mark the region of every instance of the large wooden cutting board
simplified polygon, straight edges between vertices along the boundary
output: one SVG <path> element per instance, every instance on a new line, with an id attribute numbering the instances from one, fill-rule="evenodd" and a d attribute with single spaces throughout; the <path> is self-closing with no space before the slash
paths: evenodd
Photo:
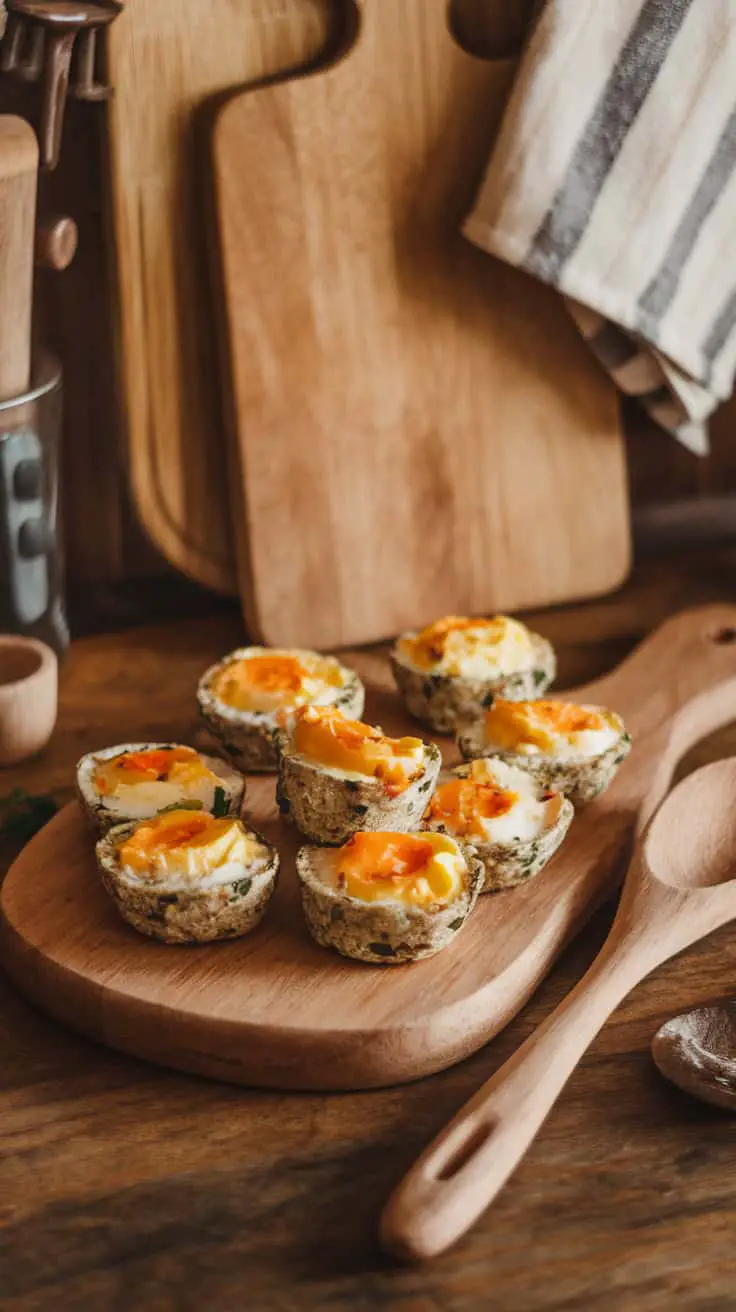
<path id="1" fill-rule="evenodd" d="M 624 456 L 614 389 L 591 359 L 557 296 L 473 248 L 458 231 L 485 165 L 513 75 L 513 64 L 478 60 L 462 50 L 447 30 L 447 0 L 363 0 L 359 12 L 346 0 L 344 10 L 355 19 L 343 57 L 331 68 L 237 95 L 219 113 L 213 141 L 228 389 L 232 394 L 232 493 L 244 611 L 251 631 L 272 643 L 335 646 L 371 641 L 451 611 L 470 613 L 543 604 L 602 592 L 619 584 L 628 567 L 629 545 Z"/>
<path id="2" fill-rule="evenodd" d="M 348 962 L 310 940 L 302 918 L 294 867 L 295 834 L 275 812 L 273 779 L 249 779 L 246 801 L 255 824 L 280 848 L 282 864 L 278 890 L 260 928 L 240 941 L 201 947 L 160 946 L 139 936 L 118 917 L 95 872 L 91 838 L 74 803 L 30 842 L 6 877 L 0 900 L 1 961 L 20 989 L 55 1016 L 95 1038 L 154 1061 L 234 1082 L 291 1088 L 361 1088 L 414 1079 L 459 1061 L 500 1030 L 530 996 L 566 942 L 613 889 L 637 821 L 643 822 L 664 793 L 679 757 L 698 739 L 736 716 L 736 605 L 688 611 L 666 623 L 614 673 L 569 695 L 610 705 L 622 713 L 634 739 L 633 750 L 607 794 L 576 817 L 563 847 L 547 869 L 525 886 L 484 897 L 451 946 L 429 960 L 400 968 Z M 366 678 L 368 715 L 394 733 L 410 729 L 392 686 L 385 655 L 355 653 L 346 657 Z"/>

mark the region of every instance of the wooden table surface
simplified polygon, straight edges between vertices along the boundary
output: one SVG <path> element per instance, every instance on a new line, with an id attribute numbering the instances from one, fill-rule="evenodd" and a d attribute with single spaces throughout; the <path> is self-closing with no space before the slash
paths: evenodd
<path id="1" fill-rule="evenodd" d="M 568 990 L 598 947 L 610 916 L 603 913 L 569 950 L 526 1010 L 493 1043 L 460 1066 L 412 1086 L 351 1095 L 253 1093 L 150 1067 L 85 1041 L 37 1013 L 0 980 L 0 1305 L 4 1309 L 247 1312 L 400 1309 L 404 1312 L 534 1312 L 538 1309 L 729 1310 L 736 1308 L 736 1120 L 688 1099 L 662 1081 L 648 1054 L 653 1031 L 673 1012 L 736 989 L 736 931 L 730 927 L 656 973 L 616 1013 L 573 1078 L 528 1156 L 491 1211 L 457 1249 L 425 1268 L 396 1268 L 378 1251 L 374 1227 L 383 1200 L 414 1156 Z M 120 740 L 186 738 L 193 724 L 193 691 L 198 671 L 241 637 L 235 617 L 217 617 L 76 642 L 63 674 L 60 718 L 54 739 L 41 758 L 1 780 L 68 800 L 74 762 L 84 751 Z M 680 607 L 736 597 L 736 550 L 643 565 L 624 590 L 607 600 L 530 617 L 558 648 L 563 686 L 594 677 L 616 663 L 649 628 Z M 698 747 L 682 769 L 736 751 L 736 727 Z"/>

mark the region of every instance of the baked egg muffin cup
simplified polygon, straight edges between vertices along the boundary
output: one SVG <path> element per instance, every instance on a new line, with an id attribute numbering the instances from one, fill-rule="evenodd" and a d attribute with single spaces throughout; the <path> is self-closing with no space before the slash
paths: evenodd
<path id="1" fill-rule="evenodd" d="M 380 780 L 366 775 L 360 778 L 348 778 L 296 754 L 285 743 L 280 754 L 277 800 L 281 813 L 292 821 L 304 836 L 314 843 L 340 845 L 359 830 L 409 832 L 420 828 L 423 814 L 438 777 L 442 760 L 440 749 L 432 744 L 424 744 L 424 762 L 422 772 L 398 795 L 390 797 Z"/>
<path id="2" fill-rule="evenodd" d="M 197 803 L 183 792 L 178 802 L 172 802 L 146 816 L 135 816 L 109 812 L 105 804 L 105 797 L 97 794 L 93 783 L 97 765 L 122 754 L 175 749 L 189 745 L 172 742 L 161 743 L 135 743 L 118 745 L 87 754 L 78 761 L 76 768 L 76 794 L 84 815 L 95 833 L 101 834 L 116 826 L 138 823 L 179 805 L 197 808 Z M 192 748 L 206 767 L 218 776 L 219 798 L 216 788 L 214 802 L 217 816 L 241 817 L 245 792 L 245 782 L 241 774 L 221 759 Z"/>
<path id="3" fill-rule="evenodd" d="M 448 905 L 438 904 L 425 908 L 406 906 L 398 902 L 365 902 L 327 884 L 319 875 L 324 863 L 335 859 L 335 850 L 326 847 L 305 846 L 298 851 L 296 864 L 305 919 L 309 931 L 318 944 L 335 950 L 345 957 L 376 965 L 400 965 L 433 956 L 451 943 L 473 910 L 484 882 L 483 866 L 469 846 L 462 849 L 466 868 L 460 893 Z"/>
<path id="4" fill-rule="evenodd" d="M 485 726 L 482 718 L 462 728 L 457 736 L 457 743 L 461 753 L 466 760 L 491 757 L 522 769 L 536 780 L 541 789 L 551 789 L 566 796 L 576 809 L 588 804 L 603 793 L 610 784 L 620 766 L 631 750 L 631 739 L 619 715 L 609 711 L 619 731 L 617 740 L 601 753 L 590 756 L 576 755 L 561 759 L 540 753 L 528 755 L 509 751 L 501 751 L 485 744 Z"/>
<path id="5" fill-rule="evenodd" d="M 502 842 L 486 840 L 474 835 L 470 841 L 452 832 L 452 828 L 442 821 L 426 820 L 422 827 L 433 832 L 445 833 L 454 838 L 463 849 L 469 841 L 484 870 L 484 882 L 481 893 L 496 892 L 523 884 L 540 873 L 559 849 L 567 834 L 575 813 L 574 807 L 568 798 L 558 794 L 559 809 L 555 822 L 534 838 Z M 447 777 L 468 778 L 470 768 L 467 764 L 455 768 Z M 537 800 L 542 800 L 546 789 L 539 785 Z"/>
<path id="6" fill-rule="evenodd" d="M 241 874 L 225 882 L 205 884 L 206 876 L 201 876 L 199 887 L 193 879 L 191 887 L 182 887 L 182 882 L 133 877 L 123 872 L 118 859 L 118 848 L 137 828 L 141 821 L 112 828 L 96 844 L 96 858 L 103 885 L 124 920 L 142 934 L 168 944 L 198 944 L 241 937 L 256 927 L 262 918 L 275 888 L 279 865 L 279 854 L 255 831 L 247 830 L 265 849 L 268 859 L 261 865 L 243 866 Z"/>
<path id="7" fill-rule="evenodd" d="M 542 697 L 556 677 L 556 658 L 552 645 L 540 635 L 530 632 L 533 650 L 532 662 L 527 669 L 489 679 L 446 674 L 420 670 L 410 663 L 400 649 L 400 641 L 417 635 L 409 633 L 402 636 L 392 649 L 390 658 L 393 675 L 406 707 L 415 718 L 435 732 L 442 734 L 454 734 L 463 722 L 481 715 L 498 696 L 512 701 Z"/>
<path id="8" fill-rule="evenodd" d="M 207 728 L 218 741 L 227 757 L 236 768 L 246 773 L 272 773 L 277 770 L 281 733 L 277 713 L 252 712 L 231 707 L 217 697 L 212 688 L 213 681 L 231 663 L 246 656 L 253 648 L 240 648 L 230 653 L 205 671 L 198 684 L 197 695 L 200 716 Z M 340 664 L 344 685 L 328 704 L 339 710 L 348 718 L 360 718 L 364 709 L 365 690 L 362 682 L 356 672 Z"/>

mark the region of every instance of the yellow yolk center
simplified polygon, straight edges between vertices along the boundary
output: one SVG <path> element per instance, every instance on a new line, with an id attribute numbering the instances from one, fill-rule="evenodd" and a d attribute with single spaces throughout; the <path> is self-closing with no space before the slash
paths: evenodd
<path id="1" fill-rule="evenodd" d="M 264 654 L 234 661 L 218 674 L 213 684 L 215 695 L 226 704 L 238 709 L 253 710 L 270 709 L 277 705 L 283 707 L 296 704 L 307 671 L 298 658 L 287 654 Z"/>
<path id="2" fill-rule="evenodd" d="M 488 741 L 501 750 L 514 750 L 520 745 L 530 745 L 542 752 L 551 751 L 560 738 L 567 739 L 584 732 L 605 730 L 607 726 L 602 714 L 597 710 L 559 701 L 545 700 L 518 702 L 497 699 L 485 715 L 485 724 Z"/>
<path id="3" fill-rule="evenodd" d="M 444 823 L 455 834 L 485 838 L 486 834 L 482 821 L 494 819 L 508 813 L 519 799 L 519 795 L 513 791 L 488 782 L 482 782 L 471 777 L 451 780 L 438 788 L 425 814 L 428 820 Z"/>
<path id="4" fill-rule="evenodd" d="M 94 781 L 95 791 L 102 796 L 111 796 L 120 788 L 161 781 L 176 782 L 184 785 L 208 778 L 216 781 L 216 777 L 204 764 L 195 750 L 185 747 L 124 753 L 100 763 L 95 770 Z"/>
<path id="5" fill-rule="evenodd" d="M 287 711 L 316 697 L 327 689 L 341 686 L 342 678 L 339 667 L 335 661 L 306 653 L 302 655 L 287 651 L 266 651 L 229 662 L 213 679 L 212 690 L 219 700 L 237 710 L 265 713 Z"/>
<path id="6" fill-rule="evenodd" d="M 379 730 L 359 721 L 347 719 L 335 710 L 308 708 L 298 714 L 293 737 L 293 745 L 296 752 L 328 768 L 367 775 L 381 780 L 387 793 L 392 797 L 404 791 L 423 766 L 424 748 L 422 741 L 412 737 L 392 739 L 383 735 Z"/>
<path id="7" fill-rule="evenodd" d="M 253 859 L 256 843 L 246 834 L 241 822 L 231 818 L 215 818 L 209 813 L 182 808 L 141 823 L 119 847 L 118 855 L 121 866 L 129 869 L 139 876 L 160 877 L 166 875 L 203 875 L 231 861 L 246 864 Z"/>
<path id="8" fill-rule="evenodd" d="M 430 833 L 419 835 L 388 832 L 375 833 L 359 832 L 340 848 L 337 854 L 336 874 L 338 887 L 353 897 L 366 902 L 391 900 L 417 906 L 425 906 L 438 902 L 449 902 L 460 890 L 465 867 L 463 858 L 453 840 L 444 835 Z"/>
<path id="9" fill-rule="evenodd" d="M 440 666 L 449 674 L 488 674 L 495 671 L 513 672 L 529 664 L 531 652 L 531 638 L 525 626 L 505 616 L 496 616 L 489 619 L 447 616 L 429 626 L 413 637 L 403 639 L 400 646 L 414 666 L 421 669 L 430 669 Z"/>

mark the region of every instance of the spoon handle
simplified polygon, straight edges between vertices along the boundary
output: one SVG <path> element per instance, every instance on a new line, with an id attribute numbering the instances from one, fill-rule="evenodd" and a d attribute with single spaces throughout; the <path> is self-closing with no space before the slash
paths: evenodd
<path id="1" fill-rule="evenodd" d="M 423 1259 L 442 1252 L 468 1230 L 498 1193 L 526 1151 L 577 1064 L 615 1007 L 654 964 L 621 939 L 609 940 L 592 966 L 561 1004 L 463 1108 L 418 1159 L 390 1198 L 381 1220 L 381 1239 L 389 1251 L 405 1259 Z"/>

